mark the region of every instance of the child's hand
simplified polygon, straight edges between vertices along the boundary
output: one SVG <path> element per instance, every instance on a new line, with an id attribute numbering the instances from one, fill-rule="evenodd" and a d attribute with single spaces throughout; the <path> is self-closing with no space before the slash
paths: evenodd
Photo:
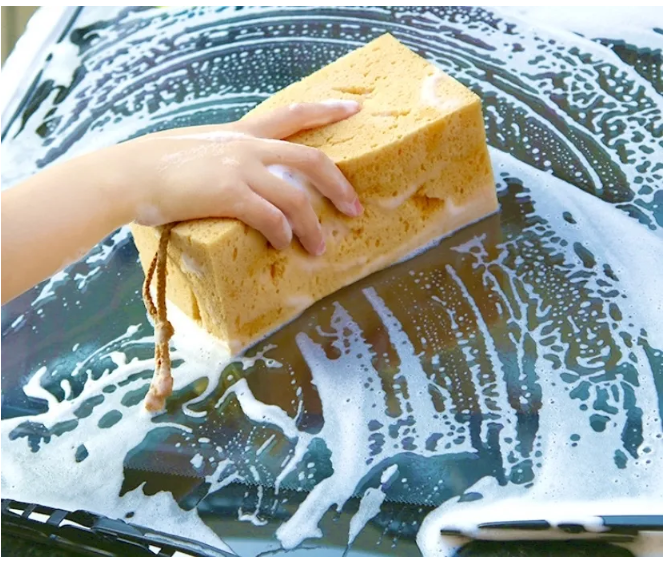
<path id="1" fill-rule="evenodd" d="M 363 209 L 353 188 L 340 171 L 324 153 L 316 149 L 279 140 L 303 130 L 339 121 L 356 113 L 360 108 L 357 103 L 349 101 L 332 101 L 321 103 L 297 104 L 276 110 L 267 115 L 250 118 L 229 124 L 170 130 L 150 135 L 116 146 L 120 162 L 136 172 L 136 181 L 132 183 L 136 222 L 148 225 L 158 225 L 197 218 L 214 217 L 236 218 L 261 232 L 275 248 L 282 249 L 289 245 L 294 232 L 308 252 L 318 256 L 326 250 L 321 228 L 307 192 L 272 174 L 267 167 L 279 164 L 298 170 L 342 212 L 350 216 L 360 215 Z"/>
<path id="2" fill-rule="evenodd" d="M 55 164 L 8 190 L 2 190 L 2 303 L 8 301 L 82 256 L 105 236 L 131 220 L 153 225 L 207 217 L 237 218 L 260 231 L 277 248 L 285 248 L 295 233 L 309 252 L 319 255 L 325 248 L 321 229 L 307 193 L 270 173 L 268 167 L 276 164 L 296 169 L 309 178 L 314 186 L 343 212 L 351 216 L 362 214 L 362 208 L 353 189 L 336 166 L 320 150 L 280 141 L 300 131 L 345 119 L 360 110 L 355 102 L 335 101 L 315 104 L 299 104 L 230 124 L 173 130 L 150 135 Z"/>

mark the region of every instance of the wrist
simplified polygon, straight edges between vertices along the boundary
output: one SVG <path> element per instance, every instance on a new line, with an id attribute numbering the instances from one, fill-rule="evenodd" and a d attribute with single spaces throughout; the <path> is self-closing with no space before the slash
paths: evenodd
<path id="1" fill-rule="evenodd" d="M 140 175 L 133 161 L 130 143 L 123 143 L 102 149 L 88 155 L 90 159 L 89 166 L 99 188 L 99 195 L 107 209 L 109 221 L 113 224 L 113 229 L 118 228 L 136 219 L 137 211 L 143 203 L 142 196 L 144 186 L 140 179 Z"/>

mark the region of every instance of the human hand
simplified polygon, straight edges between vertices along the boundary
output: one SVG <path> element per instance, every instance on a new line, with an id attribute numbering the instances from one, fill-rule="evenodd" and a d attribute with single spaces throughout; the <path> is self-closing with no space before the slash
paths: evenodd
<path id="1" fill-rule="evenodd" d="M 272 173 L 271 167 L 284 166 L 303 174 L 320 193 L 326 197 L 343 213 L 352 217 L 360 215 L 363 209 L 353 188 L 332 161 L 320 150 L 280 140 L 289 137 L 302 130 L 318 127 L 345 119 L 358 112 L 360 107 L 356 102 L 335 100 L 329 102 L 294 104 L 269 113 L 228 124 L 176 129 L 148 135 L 117 146 L 122 153 L 120 160 L 137 174 L 132 182 L 130 198 L 135 211 L 133 219 L 141 224 L 154 226 L 198 218 L 236 218 L 261 232 L 276 249 L 283 249 L 290 244 L 294 233 L 308 252 L 318 256 L 326 250 L 322 231 L 307 190 Z"/>

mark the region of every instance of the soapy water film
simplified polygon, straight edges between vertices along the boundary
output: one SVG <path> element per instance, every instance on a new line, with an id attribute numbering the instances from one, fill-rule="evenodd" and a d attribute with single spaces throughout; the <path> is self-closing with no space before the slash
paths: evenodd
<path id="1" fill-rule="evenodd" d="M 3 187 L 55 160 L 162 128 L 235 120 L 271 93 L 387 31 L 481 95 L 501 205 L 500 213 L 453 235 L 428 252 L 338 292 L 232 362 L 196 335 L 179 333 L 174 347 L 176 392 L 165 413 L 151 419 L 140 408 L 152 371 L 152 333 L 140 297 L 142 274 L 127 228 L 115 233 L 86 258 L 3 309 L 2 496 L 72 509 L 82 508 L 235 549 L 239 554 L 324 544 L 340 554 L 348 542 L 359 550 L 388 553 L 395 545 L 429 554 L 443 553 L 438 529 L 464 506 L 479 523 L 494 502 L 514 498 L 540 505 L 575 501 L 621 507 L 631 499 L 644 512 L 661 512 L 662 498 L 662 30 L 644 27 L 639 46 L 529 24 L 518 16 L 478 9 L 427 8 L 317 9 L 214 9 L 83 12 L 67 39 L 55 46 L 37 88 L 3 140 Z"/>

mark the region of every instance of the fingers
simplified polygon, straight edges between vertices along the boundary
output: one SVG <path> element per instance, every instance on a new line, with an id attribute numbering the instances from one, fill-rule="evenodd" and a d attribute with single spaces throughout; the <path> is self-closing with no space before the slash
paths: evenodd
<path id="1" fill-rule="evenodd" d="M 289 221 L 293 231 L 297 235 L 303 246 L 310 253 L 319 257 L 325 250 L 325 242 L 319 221 L 313 209 L 306 189 L 297 186 L 276 176 L 263 167 L 253 172 L 249 183 L 251 188 L 258 194 L 281 210 Z"/>
<path id="2" fill-rule="evenodd" d="M 236 218 L 262 233 L 274 248 L 281 250 L 289 246 L 292 239 L 292 232 L 290 224 L 280 209 L 247 187 L 243 191 L 242 200 L 233 206 L 232 215 Z"/>
<path id="3" fill-rule="evenodd" d="M 286 142 L 263 141 L 261 145 L 260 159 L 267 165 L 276 164 L 296 168 L 308 176 L 318 190 L 326 197 L 343 213 L 352 217 L 359 216 L 364 211 L 353 188 L 336 165 L 321 151 L 313 148 Z"/>
<path id="4" fill-rule="evenodd" d="M 276 109 L 269 113 L 255 117 L 251 116 L 237 122 L 237 129 L 253 136 L 276 139 L 285 139 L 303 130 L 315 128 L 340 121 L 353 115 L 359 111 L 361 106 L 357 102 L 350 100 L 329 100 L 324 102 L 312 103 L 298 103 Z"/>

